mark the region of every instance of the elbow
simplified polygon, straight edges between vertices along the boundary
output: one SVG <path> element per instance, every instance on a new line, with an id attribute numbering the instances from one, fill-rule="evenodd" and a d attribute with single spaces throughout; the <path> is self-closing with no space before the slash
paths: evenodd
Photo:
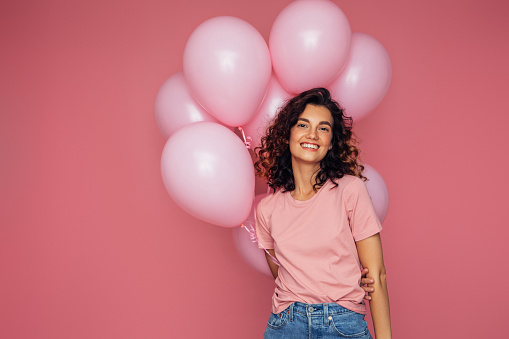
<path id="1" fill-rule="evenodd" d="M 385 267 L 382 267 L 374 272 L 371 272 L 370 270 L 371 276 L 372 277 L 367 276 L 375 281 L 374 282 L 372 285 L 379 285 L 386 286 L 386 272 Z"/>
<path id="2" fill-rule="evenodd" d="M 382 269 L 378 275 L 378 278 L 381 285 L 386 286 L 386 272 L 384 268 L 383 271 Z"/>

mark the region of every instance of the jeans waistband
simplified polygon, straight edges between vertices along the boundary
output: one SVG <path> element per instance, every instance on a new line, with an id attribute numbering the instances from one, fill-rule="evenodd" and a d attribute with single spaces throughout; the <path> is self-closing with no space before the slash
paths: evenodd
<path id="1" fill-rule="evenodd" d="M 298 302 L 295 302 L 290 305 L 290 312 L 293 313 L 295 312 L 307 315 L 320 316 L 326 316 L 330 315 L 343 313 L 348 312 L 352 312 L 352 311 L 343 307 L 338 304 L 334 303 L 310 304 Z"/>

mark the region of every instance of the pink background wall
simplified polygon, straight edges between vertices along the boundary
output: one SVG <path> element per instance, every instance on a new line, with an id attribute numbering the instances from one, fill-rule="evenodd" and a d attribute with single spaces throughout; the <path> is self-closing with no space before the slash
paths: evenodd
<path id="1" fill-rule="evenodd" d="M 205 224 L 182 212 L 164 190 L 158 164 L 164 141 L 156 127 L 152 106 L 159 86 L 170 75 L 181 70 L 184 44 L 195 27 L 208 18 L 231 14 L 252 23 L 267 40 L 273 20 L 291 0 L 236 1 L 232 0 L 142 1 L 92 0 L 84 1 L 43 0 L 39 1 L 3 1 L 0 5 L 0 200 L 0 338 L 260 338 L 269 314 L 273 282 L 246 265 L 234 249 L 231 230 Z M 509 300 L 507 291 L 508 223 L 507 91 L 509 83 L 509 4 L 504 0 L 336 1 L 349 18 L 353 31 L 367 32 L 381 41 L 392 56 L 394 70 L 392 87 L 379 108 L 355 127 L 362 141 L 363 158 L 384 176 L 392 198 L 382 237 L 388 271 L 393 324 L 395 338 L 503 338 Z"/>

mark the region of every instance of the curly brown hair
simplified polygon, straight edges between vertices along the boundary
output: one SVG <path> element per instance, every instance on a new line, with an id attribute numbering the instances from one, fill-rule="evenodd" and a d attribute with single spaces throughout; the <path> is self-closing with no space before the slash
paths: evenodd
<path id="1" fill-rule="evenodd" d="M 295 184 L 292 167 L 291 155 L 288 143 L 291 129 L 297 123 L 298 119 L 308 104 L 325 107 L 330 111 L 333 120 L 331 144 L 332 148 L 320 162 L 320 169 L 317 174 L 314 189 L 319 189 L 329 178 L 337 188 L 336 180 L 347 174 L 356 176 L 366 180 L 362 173 L 365 167 L 358 163 L 359 149 L 355 146 L 357 142 L 352 131 L 352 118 L 345 115 L 343 109 L 336 101 L 332 99 L 328 90 L 324 88 L 315 88 L 304 92 L 287 101 L 281 109 L 271 125 L 267 128 L 265 136 L 261 138 L 261 146 L 254 149 L 259 159 L 255 162 L 256 175 L 266 178 L 270 187 L 275 191 L 281 188 L 286 192 L 295 190 Z"/>

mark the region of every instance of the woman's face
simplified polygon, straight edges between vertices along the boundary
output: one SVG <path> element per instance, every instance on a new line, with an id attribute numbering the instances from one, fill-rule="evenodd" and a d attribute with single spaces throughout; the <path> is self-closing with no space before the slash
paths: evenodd
<path id="1" fill-rule="evenodd" d="M 325 156 L 328 150 L 332 148 L 331 142 L 332 138 L 332 128 L 333 120 L 330 112 L 326 107 L 308 104 L 300 115 L 296 124 L 291 128 L 290 135 L 289 145 L 292 156 L 292 161 L 296 161 L 308 163 L 319 163 Z"/>

